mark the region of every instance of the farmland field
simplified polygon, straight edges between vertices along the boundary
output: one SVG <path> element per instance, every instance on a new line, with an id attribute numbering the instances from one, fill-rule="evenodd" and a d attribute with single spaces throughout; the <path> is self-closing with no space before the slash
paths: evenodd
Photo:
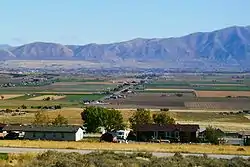
<path id="1" fill-rule="evenodd" d="M 227 109 L 231 110 L 236 109 L 241 110 L 245 109 L 246 110 L 250 108 L 250 102 L 249 104 L 246 100 L 245 102 L 239 101 L 240 102 L 234 101 L 230 101 L 226 102 L 226 101 L 219 102 L 215 102 L 211 101 L 213 102 L 185 102 L 185 107 L 191 109 L 216 109 L 227 110 Z"/>
<path id="2" fill-rule="evenodd" d="M 250 91 L 195 91 L 195 92 L 198 98 L 199 97 L 225 97 L 230 96 L 235 97 L 242 96 L 246 96 L 250 97 Z"/>
<path id="3" fill-rule="evenodd" d="M 244 115 L 221 115 L 214 111 L 229 112 L 243 110 L 250 110 L 250 84 L 250 80 L 246 79 L 237 80 L 232 79 L 232 75 L 208 76 L 203 76 L 178 74 L 168 79 L 161 79 L 163 78 L 154 79 L 146 83 L 137 85 L 139 89 L 134 88 L 132 93 L 124 93 L 125 97 L 112 99 L 108 98 L 104 100 L 105 104 L 98 104 L 105 107 L 124 109 L 122 111 L 125 121 L 135 112 L 131 110 L 126 110 L 126 108 L 130 108 L 134 110 L 137 108 L 148 108 L 152 109 L 156 112 L 163 108 L 167 108 L 171 109 L 168 113 L 176 119 L 178 123 L 199 123 L 203 128 L 211 124 L 217 127 L 233 129 L 250 129 L 250 123 L 248 118 Z M 48 85 L 38 86 L 0 87 L 0 94 L 5 96 L 4 100 L 0 100 L 0 109 L 11 109 L 15 110 L 19 108 L 23 105 L 27 106 L 27 113 L 24 115 L 11 116 L 11 114 L 6 114 L 0 115 L 0 121 L 12 123 L 31 123 L 34 117 L 34 112 L 39 111 L 30 107 L 39 106 L 46 106 L 59 105 L 63 108 L 59 110 L 45 110 L 46 114 L 52 119 L 56 117 L 60 113 L 68 119 L 70 124 L 82 124 L 82 122 L 80 114 L 84 105 L 82 100 L 97 100 L 104 97 L 103 93 L 118 86 L 124 80 L 121 78 L 92 78 L 69 76 L 59 76 Z M 54 100 L 47 101 L 43 100 L 46 97 L 54 97 Z"/>
<path id="4" fill-rule="evenodd" d="M 47 101 L 53 100 L 57 100 L 65 98 L 65 96 L 51 95 L 44 95 L 42 96 L 34 97 L 27 100 L 41 100 L 39 101 L 44 100 L 48 98 L 50 99 Z"/>
<path id="5" fill-rule="evenodd" d="M 144 89 L 147 91 L 157 91 L 162 92 L 160 91 L 167 92 L 192 92 L 195 90 L 193 89 L 184 89 L 180 88 L 178 89 L 174 89 L 168 88 L 170 89 L 166 88 L 165 89 L 163 88 L 150 88 L 148 89 Z"/>
<path id="6" fill-rule="evenodd" d="M 65 100 L 72 101 L 88 100 L 97 100 L 103 97 L 103 95 L 97 94 L 70 94 L 65 96 Z"/>
<path id="7" fill-rule="evenodd" d="M 1 99 L 4 100 L 11 99 L 23 96 L 23 94 L 0 94 Z"/>

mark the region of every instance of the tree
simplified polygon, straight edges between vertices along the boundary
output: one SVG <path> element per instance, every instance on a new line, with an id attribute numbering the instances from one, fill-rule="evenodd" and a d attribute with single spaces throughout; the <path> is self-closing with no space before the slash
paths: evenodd
<path id="1" fill-rule="evenodd" d="M 137 109 L 137 110 L 129 119 L 130 125 L 131 123 L 131 127 L 134 131 L 135 130 L 137 125 L 148 124 L 152 123 L 152 119 L 151 114 L 149 110 L 141 109 Z"/>
<path id="2" fill-rule="evenodd" d="M 49 97 L 47 97 L 42 100 L 46 101 L 50 101 L 52 99 Z"/>
<path id="3" fill-rule="evenodd" d="M 87 107 L 81 114 L 82 120 L 84 121 L 84 125 L 87 127 L 87 131 L 90 132 L 96 132 L 98 127 L 102 126 L 103 122 L 102 124 L 103 118 L 102 111 L 103 109 L 99 107 L 89 106 L 91 107 Z"/>
<path id="4" fill-rule="evenodd" d="M 87 127 L 87 131 L 90 132 L 96 132 L 99 127 L 104 127 L 107 131 L 117 130 L 124 127 L 122 114 L 118 111 L 113 109 L 108 109 L 100 107 L 96 107 L 92 106 L 91 107 L 87 107 L 81 114 L 82 120 L 84 121 L 84 125 Z"/>
<path id="5" fill-rule="evenodd" d="M 220 130 L 212 127 L 213 126 L 210 126 L 206 128 L 205 135 L 205 140 L 210 143 L 215 144 L 219 144 L 219 139 L 222 135 Z"/>
<path id="6" fill-rule="evenodd" d="M 37 113 L 36 111 L 35 117 L 33 123 L 35 125 L 48 125 L 49 123 L 49 119 L 47 115 L 43 112 L 42 111 L 38 111 Z"/>
<path id="7" fill-rule="evenodd" d="M 105 116 L 104 121 L 102 126 L 106 128 L 105 129 L 108 131 L 111 131 L 116 130 L 123 129 L 125 128 L 125 124 L 123 122 L 123 118 L 121 112 L 117 110 L 113 109 L 109 109 L 107 110 L 103 110 L 105 111 L 104 118 Z"/>
<path id="8" fill-rule="evenodd" d="M 164 112 L 160 112 L 162 113 L 153 114 L 153 120 L 155 124 L 162 124 L 160 125 L 167 124 L 175 124 L 175 120 Z"/>
<path id="9" fill-rule="evenodd" d="M 53 125 L 67 125 L 68 124 L 68 120 L 60 114 L 58 114 L 58 115 L 52 122 Z"/>
<path id="10" fill-rule="evenodd" d="M 24 104 L 20 107 L 23 109 L 27 109 L 27 105 L 26 107 Z"/>

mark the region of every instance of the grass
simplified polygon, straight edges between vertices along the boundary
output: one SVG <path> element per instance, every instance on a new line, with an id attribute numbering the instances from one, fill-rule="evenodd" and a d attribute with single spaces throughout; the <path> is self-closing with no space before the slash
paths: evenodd
<path id="1" fill-rule="evenodd" d="M 243 115 L 244 114 L 234 115 L 223 115 L 216 112 L 174 112 L 168 111 L 169 115 L 174 118 L 179 123 L 197 123 L 201 125 L 206 127 L 206 126 L 214 124 L 216 127 L 225 129 L 225 126 L 227 126 L 226 128 L 230 130 L 231 129 L 236 130 L 249 129 L 248 125 L 250 125 L 250 120 Z M 66 107 L 59 110 L 49 110 L 44 112 L 48 115 L 49 119 L 53 120 L 58 114 L 60 114 L 68 119 L 69 124 L 82 124 L 82 120 L 80 114 L 83 110 L 83 108 L 77 108 L 73 106 L 69 108 L 66 108 Z M 19 115 L 15 116 L 7 115 L 0 115 L 0 122 L 11 123 L 24 123 L 28 124 L 32 122 L 34 118 L 34 112 L 30 112 L 32 113 L 27 113 L 24 115 L 19 116 Z M 124 119 L 124 122 L 128 122 L 128 119 L 132 116 L 135 111 L 136 110 L 129 109 L 125 109 L 127 110 L 121 110 L 121 113 Z M 159 112 L 157 111 L 152 111 L 152 114 Z"/>
<path id="2" fill-rule="evenodd" d="M 243 114 L 239 114 L 223 115 L 219 113 L 205 112 L 174 112 L 176 113 L 172 113 L 172 114 L 177 121 L 204 121 L 208 122 L 211 121 L 218 122 L 224 122 L 241 123 L 250 123 L 250 120 L 246 118 Z"/>
<path id="3" fill-rule="evenodd" d="M 30 98 L 31 98 L 31 96 L 25 95 L 17 97 L 10 99 L 11 100 L 26 100 Z"/>
<path id="4" fill-rule="evenodd" d="M 66 77 L 62 78 L 59 78 L 55 81 L 58 82 L 105 82 L 105 80 L 97 79 L 92 79 L 94 80 L 90 79 L 84 79 L 72 77 Z"/>
<path id="5" fill-rule="evenodd" d="M 66 117 L 70 125 L 71 124 L 76 124 L 80 125 L 82 124 L 82 120 L 80 114 L 83 110 L 82 108 L 64 108 L 62 109 L 56 110 L 52 110 L 44 111 L 48 116 L 51 121 L 55 119 L 56 118 L 58 114 L 60 114 L 65 117 Z M 0 115 L 0 122 L 4 123 L 17 124 L 19 123 L 24 124 L 29 124 L 33 122 L 35 113 L 34 115 L 35 109 L 33 112 L 29 113 L 27 113 L 24 115 L 11 116 L 11 114 Z"/>
<path id="6" fill-rule="evenodd" d="M 11 99 L 18 97 L 22 97 L 24 95 L 22 94 L 0 94 L 1 97 L 4 97 L 4 100 Z"/>
<path id="7" fill-rule="evenodd" d="M 82 105 L 77 102 L 61 101 L 43 101 L 27 100 L 0 100 L 0 108 L 4 109 L 8 108 L 12 109 L 16 109 L 24 104 L 25 105 L 29 108 L 29 107 L 33 106 L 37 106 L 54 105 L 60 105 L 64 107 L 72 107 L 72 106 L 76 107 L 80 107 Z"/>
<path id="8" fill-rule="evenodd" d="M 47 98 L 48 98 L 52 99 L 57 100 L 65 98 L 65 96 L 51 95 L 43 95 L 41 96 L 33 97 L 27 100 L 35 100 L 42 101 Z"/>
<path id="9" fill-rule="evenodd" d="M 103 97 L 105 95 L 95 94 L 87 94 L 77 95 L 71 94 L 73 95 L 66 95 L 66 96 L 65 100 L 72 101 L 89 100 L 97 100 Z"/>
<path id="10" fill-rule="evenodd" d="M 59 141 L 61 142 L 55 141 L 39 141 L 17 140 L 4 140 L 0 142 L 0 147 L 16 147 L 39 148 L 44 148 L 49 149 L 47 148 L 65 149 L 70 148 L 74 149 L 95 150 L 99 150 L 122 151 L 137 151 L 160 152 L 173 152 L 192 153 L 196 153 L 219 154 L 223 154 L 244 155 L 250 155 L 250 147 L 244 147 L 224 145 L 215 145 L 193 144 L 169 144 L 147 143 L 131 143 L 127 144 L 119 143 L 121 144 L 113 143 L 88 142 L 73 142 Z M 244 148 L 245 151 L 236 151 L 240 148 Z"/>
<path id="11" fill-rule="evenodd" d="M 171 80 L 168 80 L 164 81 L 155 81 L 151 83 L 147 84 L 145 84 L 145 87 L 148 89 L 161 89 L 159 88 L 165 89 L 163 88 L 170 89 L 186 89 L 205 90 L 211 90 L 218 91 L 216 90 L 225 91 L 246 91 L 250 90 L 250 87 L 246 85 L 243 84 L 245 83 L 241 83 L 234 81 L 231 80 L 227 81 L 219 81 L 219 80 L 215 82 L 211 81 L 203 80 L 205 81 L 196 80 L 198 81 L 179 81 Z M 215 84 L 213 85 L 208 85 L 210 84 Z M 201 84 L 206 84 L 204 85 Z"/>
<path id="12" fill-rule="evenodd" d="M 0 153 L 0 160 L 7 160 L 8 158 L 8 154 L 6 153 Z"/>

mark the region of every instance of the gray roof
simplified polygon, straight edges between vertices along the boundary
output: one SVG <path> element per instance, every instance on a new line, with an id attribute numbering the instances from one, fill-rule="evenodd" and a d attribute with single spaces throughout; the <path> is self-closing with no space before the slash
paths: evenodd
<path id="1" fill-rule="evenodd" d="M 44 125 L 35 125 L 19 126 L 8 125 L 4 127 L 3 130 L 8 131 L 16 131 L 33 132 L 69 132 L 67 133 L 73 132 L 77 132 L 80 127 L 81 129 L 81 126 L 67 125 L 60 126 Z"/>
<path id="2" fill-rule="evenodd" d="M 175 130 L 187 132 L 195 132 L 199 130 L 199 125 L 193 124 L 167 124 L 163 125 L 155 124 L 143 124 L 141 125 L 137 125 L 136 127 L 136 131 L 142 131 L 140 132 L 151 131 L 175 131 Z"/>

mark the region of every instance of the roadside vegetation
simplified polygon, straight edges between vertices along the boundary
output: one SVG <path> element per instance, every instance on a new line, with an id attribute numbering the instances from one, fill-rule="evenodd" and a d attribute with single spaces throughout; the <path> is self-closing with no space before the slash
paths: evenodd
<path id="1" fill-rule="evenodd" d="M 31 154 L 1 154 L 0 165 L 4 167 L 10 167 L 8 166 L 17 167 L 108 167 L 114 167 L 118 166 L 123 167 L 162 167 L 160 166 L 169 167 L 230 167 L 246 167 L 250 166 L 250 160 L 239 158 L 234 158 L 230 160 L 222 159 L 215 159 L 209 158 L 205 155 L 199 157 L 191 156 L 184 157 L 180 154 L 176 153 L 171 157 L 166 157 L 158 158 L 153 156 L 149 153 L 135 153 L 129 154 L 109 152 L 96 152 L 84 155 L 77 153 L 63 153 L 51 151 L 45 152 L 37 155 Z"/>

